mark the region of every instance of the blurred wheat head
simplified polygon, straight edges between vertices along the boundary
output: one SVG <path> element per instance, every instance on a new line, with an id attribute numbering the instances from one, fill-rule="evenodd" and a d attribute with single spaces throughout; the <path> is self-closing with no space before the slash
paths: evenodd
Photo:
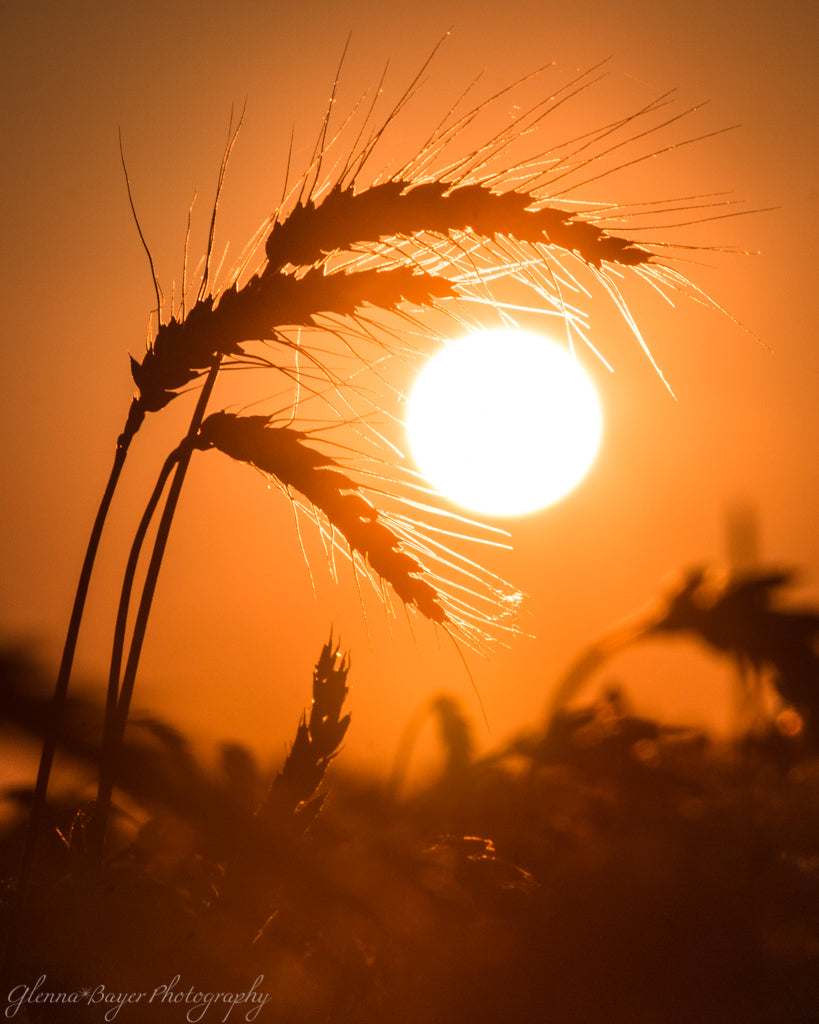
<path id="1" fill-rule="evenodd" d="M 471 86 L 410 157 L 393 168 L 378 155 L 421 87 L 429 60 L 391 108 L 380 114 L 381 85 L 336 124 L 335 103 L 338 73 L 309 165 L 291 187 L 286 180 L 280 205 L 258 231 L 235 266 L 223 278 L 211 268 L 216 206 L 196 297 L 190 305 L 184 283 L 181 302 L 164 321 L 160 289 L 156 283 L 158 327 L 141 360 L 130 360 L 136 387 L 131 419 L 135 430 L 146 413 L 159 411 L 205 373 L 247 366 L 274 370 L 282 382 L 274 412 L 265 416 L 223 411 L 201 419 L 190 445 L 218 451 L 255 467 L 281 485 L 299 515 L 306 514 L 322 529 L 330 564 L 340 550 L 386 600 L 388 584 L 403 604 L 472 645 L 515 625 L 516 591 L 463 552 L 468 539 L 497 544 L 499 532 L 456 517 L 409 468 L 390 431 L 400 419 L 401 392 L 390 383 L 387 363 L 410 359 L 487 321 L 509 325 L 523 309 L 554 318 L 568 345 L 585 344 L 597 351 L 589 332 L 586 303 L 594 288 L 610 298 L 662 378 L 620 287 L 627 274 L 668 296 L 675 292 L 721 308 L 684 275 L 682 261 L 691 246 L 635 241 L 663 224 L 645 225 L 645 215 L 691 210 L 695 219 L 730 216 L 722 197 L 697 197 L 629 207 L 572 200 L 573 188 L 716 132 L 657 148 L 654 137 L 698 109 L 669 113 L 670 94 L 558 145 L 547 137 L 550 114 L 602 79 L 601 67 L 592 68 L 510 115 L 507 107 L 519 89 L 547 72 L 545 68 L 470 106 Z M 217 199 L 235 136 L 233 132 L 220 170 Z"/>

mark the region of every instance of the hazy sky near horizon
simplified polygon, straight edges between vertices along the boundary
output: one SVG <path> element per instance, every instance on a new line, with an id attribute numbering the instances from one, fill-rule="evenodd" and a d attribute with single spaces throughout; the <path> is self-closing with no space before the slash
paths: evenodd
<path id="1" fill-rule="evenodd" d="M 576 99 L 554 130 L 584 132 L 616 105 L 622 113 L 675 88 L 675 111 L 711 101 L 679 127 L 679 140 L 735 124 L 742 127 L 600 181 L 599 198 L 610 202 L 728 191 L 763 213 L 681 229 L 694 244 L 759 250 L 754 257 L 693 251 L 687 272 L 748 329 L 684 299 L 673 309 L 644 289 L 635 311 L 678 400 L 671 398 L 616 317 L 596 341 L 615 371 L 594 367 L 608 425 L 601 455 L 583 485 L 557 505 L 507 524 L 514 551 L 492 556 L 492 565 L 529 595 L 524 624 L 530 634 L 471 667 L 496 740 L 541 715 L 550 684 L 581 646 L 654 595 L 668 572 L 726 557 L 725 518 L 737 504 L 754 508 L 764 562 L 798 567 L 805 583 L 794 599 L 819 601 L 819 468 L 819 350 L 812 308 L 817 279 L 817 10 L 798 1 L 601 4 L 425 0 L 402 9 L 379 3 L 154 2 L 57 4 L 34 1 L 5 8 L 3 49 L 2 282 L 7 320 L 4 347 L 0 630 L 7 640 L 29 639 L 43 658 L 56 663 L 86 539 L 132 391 L 127 355 L 141 355 L 154 292 L 125 195 L 118 145 L 121 130 L 138 212 L 165 290 L 180 277 L 187 210 L 197 187 L 192 251 L 200 252 L 230 113 L 246 105 L 244 125 L 228 171 L 216 242 L 235 257 L 280 196 L 292 126 L 294 168 L 307 162 L 348 34 L 339 109 L 376 84 L 388 60 L 387 88 L 401 91 L 445 31 L 452 30 L 405 125 L 431 128 L 479 71 L 485 95 L 551 60 L 545 91 L 609 57 L 606 80 Z M 308 700 L 311 666 L 331 624 L 353 653 L 349 759 L 368 764 L 391 756 L 402 728 L 425 701 L 443 691 L 455 694 L 478 723 L 480 711 L 456 652 L 421 623 L 412 635 L 400 617 L 391 627 L 370 607 L 369 638 L 351 580 L 336 587 L 317 564 L 315 597 L 283 502 L 241 466 L 214 469 L 203 456 L 186 487 L 163 575 L 135 699 L 212 738 L 241 738 L 276 755 Z M 130 537 L 160 460 L 182 432 L 188 407 L 181 407 L 138 437 L 99 566 L 78 658 L 79 674 L 96 678 L 105 670 L 117 583 Z M 659 652 L 625 656 L 611 671 L 639 692 L 640 708 L 696 723 L 725 715 L 728 669 L 705 687 L 681 685 L 705 664 L 683 643 Z"/>

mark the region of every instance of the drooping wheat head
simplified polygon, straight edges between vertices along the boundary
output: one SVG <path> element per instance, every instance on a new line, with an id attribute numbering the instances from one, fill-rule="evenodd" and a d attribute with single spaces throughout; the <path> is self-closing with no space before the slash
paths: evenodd
<path id="1" fill-rule="evenodd" d="M 220 411 L 205 418 L 196 443 L 203 450 L 212 448 L 259 470 L 280 485 L 293 502 L 322 514 L 319 522 L 332 544 L 348 555 L 355 569 L 388 601 L 382 585 L 388 583 L 403 604 L 469 642 L 478 643 L 494 625 L 499 629 L 500 609 L 504 601 L 514 606 L 516 594 L 488 572 L 478 573 L 473 564 L 438 541 L 424 527 L 418 504 L 404 516 L 377 508 L 371 499 L 373 483 L 365 478 L 355 481 L 338 460 L 315 447 L 318 442 L 305 432 L 289 426 L 277 425 L 266 415 L 241 415 Z M 475 588 L 481 585 L 490 592 L 481 594 Z M 481 600 L 491 607 L 481 608 Z"/>

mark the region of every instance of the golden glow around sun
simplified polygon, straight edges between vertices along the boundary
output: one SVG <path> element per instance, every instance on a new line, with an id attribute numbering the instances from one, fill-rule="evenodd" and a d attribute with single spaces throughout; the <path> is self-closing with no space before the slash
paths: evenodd
<path id="1" fill-rule="evenodd" d="M 551 504 L 571 490 L 584 476 L 598 452 L 602 431 L 602 415 L 598 397 L 588 376 L 565 348 L 543 337 L 512 329 L 501 329 L 472 335 L 448 345 L 431 359 L 420 374 L 409 397 L 406 424 L 410 446 L 421 471 L 435 488 L 457 503 L 475 511 L 496 515 L 518 515 Z"/>

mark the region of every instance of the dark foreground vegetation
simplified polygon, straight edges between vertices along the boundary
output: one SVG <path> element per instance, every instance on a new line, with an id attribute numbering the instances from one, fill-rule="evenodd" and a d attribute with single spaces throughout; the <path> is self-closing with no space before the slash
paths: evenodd
<path id="1" fill-rule="evenodd" d="M 787 716 L 729 745 L 632 714 L 622 693 L 606 692 L 483 758 L 474 758 L 469 725 L 455 701 L 441 697 L 434 705 L 447 758 L 441 777 L 420 792 L 345 775 L 342 755 L 324 776 L 350 725 L 345 706 L 347 665 L 329 644 L 315 667 L 312 706 L 278 775 L 268 779 L 248 750 L 225 744 L 216 766 L 203 766 L 182 734 L 158 720 L 132 720 L 121 765 L 114 832 L 102 867 L 87 844 L 83 787 L 50 799 L 50 823 L 27 904 L 15 906 L 15 877 L 31 795 L 28 788 L 6 793 L 11 809 L 2 832 L 3 919 L 14 941 L 1 1000 L 6 1017 L 28 1022 L 257 1020 L 279 1024 L 539 1021 L 551 1023 L 807 1024 L 819 1020 L 819 760 L 809 732 Z M 32 660 L 8 650 L 2 660 L 2 714 L 7 725 L 37 737 L 46 716 L 48 683 Z M 79 770 L 94 768 L 101 709 L 77 696 L 70 700 L 60 744 Z M 75 1002 L 37 1001 L 74 992 Z"/>

